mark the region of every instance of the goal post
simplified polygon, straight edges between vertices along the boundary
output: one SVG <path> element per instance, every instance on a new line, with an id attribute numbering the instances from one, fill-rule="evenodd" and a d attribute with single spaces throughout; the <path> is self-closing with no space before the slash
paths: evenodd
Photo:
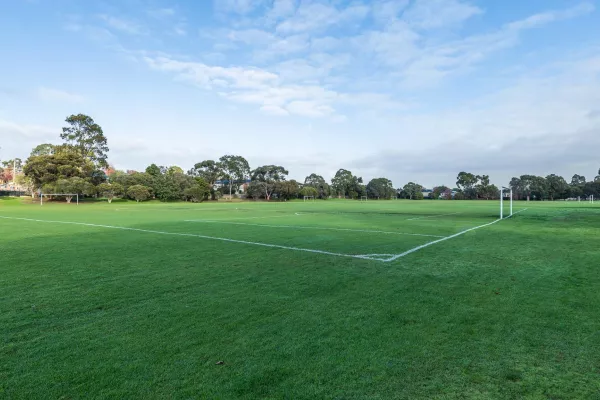
<path id="1" fill-rule="evenodd" d="M 315 196 L 304 196 L 304 202 L 309 201 L 315 201 Z"/>
<path id="2" fill-rule="evenodd" d="M 368 201 L 368 200 L 367 196 L 361 196 L 360 202 L 361 201 Z"/>
<path id="3" fill-rule="evenodd" d="M 509 194 L 509 215 L 506 217 L 512 217 L 513 213 L 513 192 L 512 188 L 501 187 L 500 192 L 500 219 L 504 219 L 504 194 L 507 193 Z"/>
<path id="4" fill-rule="evenodd" d="M 43 205 L 43 202 L 44 196 L 48 197 L 61 196 L 65 197 L 67 201 L 68 205 L 69 204 L 71 203 L 73 198 L 77 199 L 76 200 L 76 203 L 78 206 L 79 202 L 79 195 L 77 194 L 53 193 L 40 193 L 40 205 Z"/>

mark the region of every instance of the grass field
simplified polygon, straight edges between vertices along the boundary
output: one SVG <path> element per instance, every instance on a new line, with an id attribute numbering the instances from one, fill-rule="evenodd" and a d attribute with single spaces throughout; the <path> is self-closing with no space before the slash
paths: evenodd
<path id="1" fill-rule="evenodd" d="M 600 399 L 600 207 L 584 203 L 517 203 L 514 211 L 527 210 L 498 223 L 498 202 L 418 201 L 319 201 L 315 202 L 204 204 L 115 203 L 34 205 L 0 198 L 0 399 L 133 399 L 174 398 L 251 399 Z"/>

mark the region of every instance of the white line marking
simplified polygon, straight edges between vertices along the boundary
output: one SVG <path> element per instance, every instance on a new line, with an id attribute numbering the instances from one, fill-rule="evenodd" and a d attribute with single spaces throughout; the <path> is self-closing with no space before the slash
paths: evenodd
<path id="1" fill-rule="evenodd" d="M 17 220 L 33 222 L 76 225 L 103 228 L 156 234 L 199 238 L 234 243 L 252 245 L 273 248 L 297 251 L 335 256 L 340 257 L 352 258 L 368 260 L 373 260 L 367 256 L 346 254 L 310 249 L 271 244 L 238 240 L 233 239 L 193 234 L 168 232 L 143 229 L 124 227 L 75 222 L 65 221 L 57 221 L 23 218 L 0 216 L 1 219 Z"/>
<path id="2" fill-rule="evenodd" d="M 451 215 L 462 214 L 459 212 L 455 212 L 457 213 L 444 214 L 429 216 L 419 217 L 407 219 L 408 221 L 412 220 L 416 220 L 423 219 L 439 217 L 443 216 L 447 216 Z"/>
<path id="3" fill-rule="evenodd" d="M 185 220 L 185 222 L 196 222 L 217 223 L 235 225 L 255 226 L 262 227 L 280 228 L 299 229 L 329 230 L 336 231 L 360 232 L 369 233 L 391 234 L 402 235 L 414 236 L 429 237 L 444 238 L 446 236 L 424 234 L 408 233 L 387 231 L 367 230 L 344 228 L 317 227 L 315 226 L 301 226 L 279 225 L 256 224 L 248 223 L 230 222 L 226 221 L 204 220 Z"/>
<path id="4" fill-rule="evenodd" d="M 422 249 L 441 242 L 460 236 L 469 232 L 495 224 L 503 220 L 503 219 L 498 219 L 494 221 L 483 225 L 474 227 L 440 239 L 421 245 L 385 260 L 381 260 L 385 262 L 390 262 L 400 258 L 418 251 Z M 522 212 L 527 210 L 527 208 L 514 213 L 512 214 L 515 215 Z M 512 217 L 510 216 L 504 218 L 505 219 Z"/>
<path id="5" fill-rule="evenodd" d="M 250 217 L 236 218 L 217 220 L 187 220 L 184 222 L 195 222 L 222 223 L 231 223 L 233 224 L 235 222 L 228 222 L 231 221 L 243 220 L 254 219 L 260 219 L 277 218 L 292 217 L 295 215 L 290 214 L 289 215 L 275 216 Z"/>

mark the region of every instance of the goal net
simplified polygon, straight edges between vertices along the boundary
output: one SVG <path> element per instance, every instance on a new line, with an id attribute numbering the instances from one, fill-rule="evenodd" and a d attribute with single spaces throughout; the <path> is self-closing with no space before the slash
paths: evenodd
<path id="1" fill-rule="evenodd" d="M 359 200 L 363 201 L 367 201 L 367 196 L 361 196 L 361 199 Z"/>
<path id="2" fill-rule="evenodd" d="M 45 196 L 47 198 L 46 202 L 50 200 L 55 197 L 63 197 L 65 198 L 67 203 L 71 203 L 74 198 L 77 205 L 79 204 L 79 195 L 77 194 L 52 193 L 40 193 L 40 205 L 43 205 Z"/>
<path id="3" fill-rule="evenodd" d="M 305 202 L 308 201 L 315 201 L 315 197 L 313 196 L 304 196 L 304 200 Z"/>

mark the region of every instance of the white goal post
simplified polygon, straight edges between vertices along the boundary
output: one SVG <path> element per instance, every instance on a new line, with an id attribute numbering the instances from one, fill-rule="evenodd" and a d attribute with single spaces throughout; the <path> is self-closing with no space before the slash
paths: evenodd
<path id="1" fill-rule="evenodd" d="M 361 196 L 360 202 L 361 201 L 368 201 L 368 200 L 367 196 Z"/>
<path id="2" fill-rule="evenodd" d="M 501 187 L 500 192 L 500 219 L 504 219 L 504 203 L 503 205 L 505 191 L 509 191 L 510 199 L 510 213 L 507 217 L 512 217 L 513 213 L 513 192 L 512 188 Z"/>
<path id="3" fill-rule="evenodd" d="M 67 203 L 71 203 L 72 199 L 74 198 L 76 199 L 76 203 L 78 206 L 79 202 L 79 195 L 77 194 L 54 193 L 40 193 L 40 205 L 43 205 L 43 200 L 44 196 L 49 197 L 59 196 L 63 196 L 67 199 Z"/>
<path id="4" fill-rule="evenodd" d="M 305 202 L 308 201 L 315 201 L 315 196 L 304 196 L 304 200 Z"/>

